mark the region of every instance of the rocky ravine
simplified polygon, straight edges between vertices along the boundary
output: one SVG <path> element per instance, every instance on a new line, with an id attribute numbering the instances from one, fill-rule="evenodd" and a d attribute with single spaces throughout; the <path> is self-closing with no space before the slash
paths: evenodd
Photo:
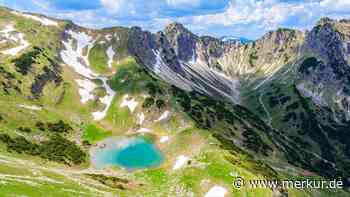
<path id="1" fill-rule="evenodd" d="M 336 21 L 324 17 L 309 33 L 290 29 L 280 29 L 269 32 L 259 39 L 253 42 L 245 44 L 238 42 L 223 42 L 218 39 L 206 36 L 199 37 L 193 34 L 182 25 L 177 23 L 172 23 L 162 32 L 152 34 L 134 26 L 130 31 L 128 48 L 131 54 L 135 56 L 139 62 L 152 70 L 166 80 L 177 86 L 186 90 L 194 89 L 213 96 L 227 99 L 235 103 L 240 103 L 243 98 L 241 93 L 249 90 L 256 90 L 277 75 L 283 70 L 287 70 L 295 64 L 299 67 L 303 61 L 310 57 L 314 57 L 319 61 L 319 66 L 311 66 L 307 68 L 301 67 L 295 79 L 306 89 L 307 94 L 316 97 L 322 94 L 322 99 L 329 105 L 336 103 L 339 108 L 348 113 L 349 109 L 349 95 L 348 84 L 350 79 L 349 75 L 350 33 L 350 22 L 346 20 Z M 324 93 L 316 92 L 320 86 L 324 88 Z"/>
<path id="2" fill-rule="evenodd" d="M 242 44 L 239 42 L 222 42 L 221 40 L 207 36 L 199 37 L 193 34 L 182 25 L 177 23 L 172 23 L 164 31 L 156 34 L 145 32 L 138 28 L 134 28 L 130 29 L 129 49 L 131 53 L 137 57 L 140 62 L 157 73 L 161 73 L 161 77 L 184 89 L 192 88 L 213 96 L 225 98 L 236 103 L 240 103 L 241 98 L 239 89 L 251 83 L 257 83 L 255 87 L 259 87 L 262 83 L 258 84 L 259 79 L 263 82 L 270 77 L 285 65 L 295 60 L 298 55 L 302 41 L 304 38 L 304 33 L 296 30 L 282 29 L 268 33 L 260 39 L 254 42 L 247 44 Z M 167 75 L 158 71 L 160 69 L 168 69 Z"/>

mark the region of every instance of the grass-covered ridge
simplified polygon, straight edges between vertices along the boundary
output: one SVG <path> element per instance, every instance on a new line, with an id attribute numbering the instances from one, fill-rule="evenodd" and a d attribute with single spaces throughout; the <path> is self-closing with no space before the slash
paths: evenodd
<path id="1" fill-rule="evenodd" d="M 108 72 L 108 57 L 106 53 L 107 48 L 108 48 L 106 44 L 98 44 L 100 43 L 96 44 L 90 49 L 89 54 L 89 61 L 92 68 L 92 69 L 98 73 L 104 73 Z"/>
<path id="2" fill-rule="evenodd" d="M 349 156 L 345 150 L 349 142 L 344 138 L 345 128 L 349 124 L 341 114 L 333 111 L 328 106 L 319 106 L 312 102 L 310 98 L 304 97 L 300 92 L 294 83 L 283 84 L 285 83 L 274 82 L 270 83 L 268 87 L 249 95 L 247 100 L 251 110 L 255 112 L 258 116 L 263 117 L 265 121 L 273 127 L 272 134 L 275 135 L 274 140 L 282 147 L 280 147 L 289 163 L 328 178 L 348 177 Z M 343 179 L 345 185 L 349 183 Z M 313 59 L 308 61 L 315 63 Z M 333 120 L 337 115 L 337 121 Z M 303 67 L 302 71 L 305 71 Z"/>
<path id="3" fill-rule="evenodd" d="M 117 92 L 111 107 L 105 120 L 106 124 L 112 125 L 114 130 L 118 132 L 124 132 L 141 126 L 137 124 L 137 114 L 142 113 L 146 114 L 146 116 L 152 116 L 152 119 L 156 119 L 157 114 L 159 116 L 171 102 L 169 93 L 167 93 L 169 86 L 163 82 L 154 78 L 131 57 L 129 57 L 122 60 L 116 67 L 116 73 L 108 82 L 113 89 Z M 131 112 L 128 108 L 121 105 L 125 100 L 132 100 L 137 103 L 135 111 Z M 158 102 L 158 107 L 157 107 L 146 109 L 144 105 L 150 98 Z"/>

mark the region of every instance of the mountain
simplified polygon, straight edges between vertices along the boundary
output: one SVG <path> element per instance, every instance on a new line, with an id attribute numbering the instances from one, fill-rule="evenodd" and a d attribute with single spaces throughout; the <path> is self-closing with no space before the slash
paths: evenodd
<path id="1" fill-rule="evenodd" d="M 348 155 L 347 150 L 348 142 L 343 139 L 348 123 L 347 76 L 349 65 L 348 50 L 349 22 L 345 20 L 336 21 L 324 18 L 309 32 L 304 33 L 296 30 L 284 29 L 269 32 L 260 39 L 248 44 L 230 44 L 222 43 L 214 38 L 189 36 L 184 39 L 182 32 L 188 32 L 181 25 L 175 24 L 176 29 L 171 27 L 176 36 L 168 37 L 167 32 L 154 35 L 154 39 L 149 39 L 150 47 L 137 51 L 131 50 L 136 57 L 143 57 L 139 54 L 147 51 L 155 53 L 147 61 L 143 58 L 137 58 L 139 63 L 147 66 L 165 80 L 180 88 L 200 92 L 218 100 L 224 100 L 245 107 L 246 113 L 266 118 L 267 122 L 261 132 L 267 132 L 268 138 L 275 147 L 271 147 L 271 151 L 276 149 L 283 152 L 289 162 L 308 170 L 315 171 L 326 176 L 336 176 L 347 177 Z M 201 121 L 211 128 L 222 120 L 209 117 Z M 179 48 L 193 56 L 184 57 L 179 55 Z M 295 153 L 295 147 L 299 147 L 298 153 Z M 257 147 L 253 146 L 252 150 L 257 151 Z M 132 39 L 133 43 L 139 39 Z M 130 46 L 139 46 L 134 43 Z M 233 144 L 236 139 L 231 139 Z M 328 152 L 333 152 L 332 157 Z M 169 72 L 164 72 L 165 68 Z M 264 150 L 269 150 L 262 146 Z"/>
<path id="2" fill-rule="evenodd" d="M 349 126 L 349 84 L 350 21 L 322 18 L 311 30 L 306 32 L 290 29 L 277 29 L 252 42 L 224 42 L 220 39 L 207 36 L 196 36 L 180 23 L 171 23 L 162 31 L 153 34 L 138 27 L 115 27 L 100 29 L 91 29 L 79 26 L 71 22 L 30 13 L 24 13 L 0 7 L 0 171 L 2 195 L 51 196 L 203 196 L 211 194 L 221 196 L 348 196 L 350 155 Z M 129 169 L 119 166 L 99 168 L 96 162 L 96 153 L 110 147 L 109 142 L 120 138 L 124 140 L 117 147 L 129 147 L 128 139 L 138 137 L 154 145 L 165 157 L 160 165 L 138 169 Z M 316 188 L 282 188 L 280 184 L 264 189 L 236 188 L 231 185 L 241 178 L 247 180 L 277 180 L 336 179 L 344 184 L 344 189 Z M 130 161 L 147 158 L 148 154 L 143 152 L 133 157 L 131 149 L 125 160 Z M 115 158 L 108 152 L 106 161 Z"/>

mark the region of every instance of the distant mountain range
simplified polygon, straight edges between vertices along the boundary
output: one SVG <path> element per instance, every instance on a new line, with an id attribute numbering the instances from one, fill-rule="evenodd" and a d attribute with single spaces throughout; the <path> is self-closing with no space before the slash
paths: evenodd
<path id="1" fill-rule="evenodd" d="M 221 41 L 226 42 L 233 42 L 238 41 L 243 44 L 248 43 L 254 41 L 243 37 L 228 36 L 224 36 L 220 38 Z"/>

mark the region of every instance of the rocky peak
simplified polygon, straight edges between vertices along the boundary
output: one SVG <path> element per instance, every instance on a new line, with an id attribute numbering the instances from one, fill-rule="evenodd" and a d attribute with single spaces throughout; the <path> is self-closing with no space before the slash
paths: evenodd
<path id="1" fill-rule="evenodd" d="M 347 54 L 349 54 L 349 44 L 346 42 L 350 40 L 350 26 L 345 24 L 348 22 L 334 20 L 327 18 L 322 18 L 312 30 L 308 34 L 306 38 L 306 42 L 307 50 L 321 58 L 325 61 L 329 63 L 334 64 L 334 62 L 341 62 L 341 64 L 346 64 Z"/>
<path id="2" fill-rule="evenodd" d="M 330 32 L 331 31 L 335 32 L 341 35 L 343 39 L 343 40 L 347 38 L 345 37 L 350 35 L 350 20 L 348 19 L 335 20 L 328 18 L 321 18 L 317 23 L 317 25 L 312 29 L 315 30 L 321 30 L 325 31 L 326 30 Z"/>
<path id="3" fill-rule="evenodd" d="M 274 31 L 271 31 L 267 33 L 260 39 L 258 40 L 265 42 L 270 42 L 276 44 L 281 44 L 298 39 L 302 39 L 304 37 L 303 32 L 297 30 L 285 28 L 280 28 Z"/>
<path id="4" fill-rule="evenodd" d="M 324 26 L 326 24 L 330 24 L 334 22 L 334 20 L 330 18 L 326 17 L 324 17 L 320 19 L 316 24 L 316 26 Z"/>
<path id="5" fill-rule="evenodd" d="M 179 59 L 183 61 L 188 61 L 192 59 L 193 55 L 195 52 L 196 43 L 198 39 L 198 37 L 183 26 L 182 24 L 178 23 L 171 23 L 165 28 L 164 33 L 171 46 L 173 46 L 175 52 Z"/>
<path id="6" fill-rule="evenodd" d="M 144 31 L 139 27 L 132 27 L 129 31 L 128 48 L 128 52 L 129 50 L 130 54 L 134 55 L 137 61 L 141 62 L 142 59 L 142 64 L 147 66 L 155 63 L 155 58 L 150 58 L 154 56 L 154 52 L 153 51 L 157 49 L 157 44 L 155 40 L 155 35 L 151 34 L 150 32 Z"/>
<path id="7" fill-rule="evenodd" d="M 328 93 L 329 95 L 333 95 L 335 97 L 345 97 L 350 96 L 350 69 L 349 65 L 350 53 L 350 26 L 348 20 L 342 20 L 340 21 L 327 18 L 322 18 L 312 30 L 307 33 L 306 39 L 303 47 L 306 54 L 313 56 L 316 63 L 312 63 L 306 64 L 310 58 L 304 61 L 303 65 L 307 65 L 309 69 L 308 74 L 304 76 L 305 81 L 314 84 L 314 86 L 321 84 L 328 88 L 332 94 Z M 342 103 L 343 107 L 349 105 Z M 331 99 L 329 103 L 333 102 Z"/>
<path id="8" fill-rule="evenodd" d="M 201 41 L 206 45 L 208 45 L 213 42 L 219 43 L 222 42 L 222 41 L 216 38 L 208 36 L 203 36 L 199 38 L 201 39 Z"/>
<path id="9" fill-rule="evenodd" d="M 224 49 L 224 42 L 216 38 L 208 36 L 201 36 L 197 44 L 197 54 L 201 54 L 205 56 L 205 61 L 208 62 L 209 65 L 215 62 L 217 61 L 212 59 L 213 58 L 218 58 L 223 55 Z M 226 43 L 227 46 L 232 43 Z"/>
<path id="10" fill-rule="evenodd" d="M 174 22 L 169 24 L 165 27 L 165 31 L 163 31 L 167 34 L 176 33 L 183 33 L 192 34 L 183 24 L 176 22 Z"/>

